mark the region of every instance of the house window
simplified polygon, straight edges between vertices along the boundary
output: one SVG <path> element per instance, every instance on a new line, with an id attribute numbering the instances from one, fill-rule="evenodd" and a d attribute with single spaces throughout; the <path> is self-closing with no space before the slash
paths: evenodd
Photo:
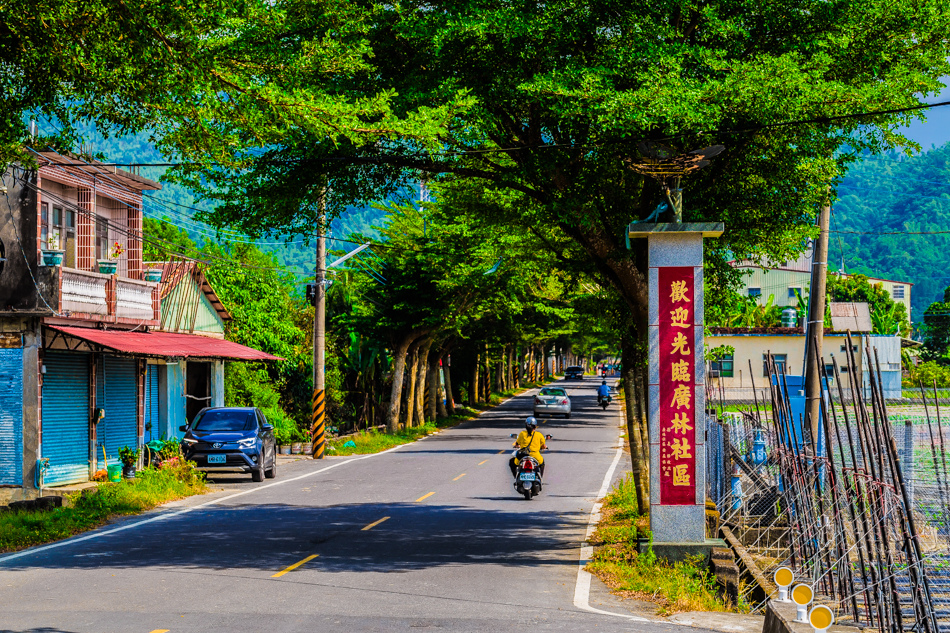
<path id="1" fill-rule="evenodd" d="M 761 297 L 761 288 L 755 288 L 752 287 L 748 288 L 748 296 L 751 298 L 756 298 Z"/>
<path id="2" fill-rule="evenodd" d="M 723 378 L 727 377 L 731 378 L 734 377 L 734 356 L 731 354 L 725 354 L 720 360 L 711 362 L 711 371 L 719 371 L 718 375 Z"/>
<path id="3" fill-rule="evenodd" d="M 775 364 L 777 373 L 781 375 L 787 373 L 788 370 L 787 365 L 787 354 L 773 354 L 772 356 Z M 768 364 L 768 354 L 763 354 L 763 377 L 769 377 Z"/>
<path id="4" fill-rule="evenodd" d="M 97 216 L 96 221 L 96 259 L 104 259 L 108 258 L 109 251 L 108 224 L 108 220 Z"/>
<path id="5" fill-rule="evenodd" d="M 796 299 L 800 295 L 802 290 L 801 287 L 788 287 L 788 299 Z"/>
<path id="6" fill-rule="evenodd" d="M 843 353 L 845 353 L 849 350 L 847 350 L 847 345 L 841 345 L 839 350 Z M 857 353 L 859 349 L 857 345 L 853 345 L 852 344 L 851 349 L 853 352 Z"/>
<path id="7" fill-rule="evenodd" d="M 834 370 L 834 364 L 825 364 L 825 375 L 829 380 L 833 380 L 835 375 Z"/>
<path id="8" fill-rule="evenodd" d="M 895 285 L 892 289 L 892 297 L 895 299 L 904 299 L 905 295 L 904 292 L 906 288 L 902 285 Z"/>
<path id="9" fill-rule="evenodd" d="M 48 203 L 43 202 L 41 205 L 41 248 L 49 248 L 47 243 L 50 227 L 50 216 Z"/>

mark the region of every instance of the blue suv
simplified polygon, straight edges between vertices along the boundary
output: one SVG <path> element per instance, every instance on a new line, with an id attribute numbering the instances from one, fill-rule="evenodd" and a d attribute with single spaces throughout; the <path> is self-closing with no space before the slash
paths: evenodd
<path id="1" fill-rule="evenodd" d="M 257 482 L 276 477 L 276 444 L 272 425 L 268 424 L 262 412 L 258 408 L 217 407 L 201 409 L 191 424 L 179 428 L 185 433 L 182 442 L 184 459 L 192 461 L 203 471 L 238 471 L 251 473 L 253 481 Z"/>

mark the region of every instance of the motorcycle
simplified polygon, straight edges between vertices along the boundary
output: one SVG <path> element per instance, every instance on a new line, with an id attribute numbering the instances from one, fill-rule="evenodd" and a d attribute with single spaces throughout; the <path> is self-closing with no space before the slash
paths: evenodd
<path id="1" fill-rule="evenodd" d="M 612 401 L 612 397 L 609 395 L 606 396 L 598 395 L 598 405 L 602 407 L 604 411 Z"/>
<path id="2" fill-rule="evenodd" d="M 543 486 L 541 477 L 540 464 L 532 457 L 528 453 L 525 449 L 520 448 L 513 451 L 512 455 L 518 459 L 518 463 L 515 476 L 514 487 L 518 493 L 523 495 L 527 501 L 541 492 Z M 545 440 L 552 440 L 552 435 L 546 435 Z M 514 433 L 511 437 L 517 437 Z"/>

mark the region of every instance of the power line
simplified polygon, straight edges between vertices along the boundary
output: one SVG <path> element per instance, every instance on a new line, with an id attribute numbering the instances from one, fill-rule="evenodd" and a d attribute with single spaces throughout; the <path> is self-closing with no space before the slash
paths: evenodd
<path id="1" fill-rule="evenodd" d="M 711 129 L 652 138 L 619 140 L 601 143 L 575 144 L 557 143 L 515 146 L 496 148 L 472 149 L 437 152 L 419 152 L 402 154 L 407 158 L 449 158 L 463 156 L 548 149 L 573 149 L 577 150 L 596 149 L 608 145 L 628 144 L 643 141 L 670 141 L 690 136 L 699 136 L 713 134 L 726 135 L 739 134 L 813 124 L 824 124 L 867 117 L 926 110 L 950 105 L 950 100 L 932 103 L 889 109 L 820 117 L 746 126 L 741 128 Z M 343 162 L 356 160 L 370 164 L 386 162 L 384 157 L 377 160 L 364 157 L 329 155 L 325 157 L 255 161 L 259 164 L 296 164 L 312 162 Z M 98 163 L 105 167 L 171 167 L 207 165 L 212 166 L 220 166 L 219 162 L 203 163 L 195 161 L 181 162 L 141 163 L 136 162 L 122 163 L 118 162 Z"/>

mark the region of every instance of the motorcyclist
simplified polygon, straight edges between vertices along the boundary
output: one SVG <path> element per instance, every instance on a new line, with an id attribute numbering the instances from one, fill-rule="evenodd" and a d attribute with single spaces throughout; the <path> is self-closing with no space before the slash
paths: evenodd
<path id="1" fill-rule="evenodd" d="M 597 388 L 598 403 L 602 402 L 602 400 L 610 397 L 610 387 L 607 385 L 606 380 L 603 380 L 601 385 Z"/>
<path id="2" fill-rule="evenodd" d="M 525 430 L 520 433 L 514 442 L 513 447 L 522 448 L 527 450 L 529 456 L 535 459 L 539 466 L 541 478 L 544 476 L 544 461 L 540 452 L 547 449 L 545 437 L 542 433 L 537 432 L 537 422 L 536 418 L 532 416 L 528 416 L 525 421 Z M 509 464 L 513 478 L 516 475 L 518 462 L 518 457 L 512 457 Z"/>

